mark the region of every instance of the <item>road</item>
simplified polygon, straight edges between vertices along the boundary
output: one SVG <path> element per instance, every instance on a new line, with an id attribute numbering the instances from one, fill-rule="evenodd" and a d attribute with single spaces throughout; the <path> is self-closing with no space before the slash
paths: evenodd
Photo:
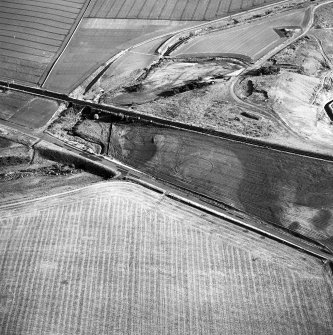
<path id="1" fill-rule="evenodd" d="M 311 6 L 306 10 L 309 10 L 309 21 L 307 25 L 300 35 L 294 36 L 283 43 L 276 48 L 272 50 L 252 65 L 244 69 L 242 73 L 235 77 L 231 78 L 230 89 L 230 94 L 234 101 L 241 105 L 250 109 L 250 110 L 254 109 L 258 110 L 263 114 L 267 116 L 272 117 L 280 124 L 282 128 L 286 130 L 294 136 L 299 139 L 304 139 L 298 132 L 294 131 L 287 121 L 282 118 L 279 114 L 275 113 L 273 109 L 268 112 L 264 109 L 254 104 L 246 102 L 238 97 L 235 91 L 235 86 L 239 81 L 239 79 L 247 73 L 251 71 L 259 68 L 273 56 L 289 46 L 290 45 L 303 37 L 308 34 L 314 22 L 314 14 L 316 9 L 322 6 L 333 2 L 332 0 L 320 4 Z M 325 59 L 332 70 L 332 64 L 323 49 L 321 43 L 316 36 L 312 35 L 317 41 L 322 54 Z M 321 83 L 321 87 L 317 91 L 313 101 L 315 101 L 316 97 L 320 91 L 323 86 L 326 79 L 329 75 L 325 75 Z"/>
<path id="2" fill-rule="evenodd" d="M 284 232 L 262 222 L 254 220 L 245 214 L 236 211 L 238 216 L 243 215 L 241 219 L 236 217 L 234 211 L 221 203 L 219 207 L 212 205 L 209 196 L 204 196 L 199 192 L 189 191 L 184 185 L 168 183 L 164 181 L 154 179 L 142 172 L 118 161 L 109 159 L 84 152 L 61 141 L 47 134 L 36 134 L 31 130 L 3 121 L 0 123 L 36 137 L 36 142 L 43 140 L 49 143 L 54 144 L 66 149 L 71 152 L 82 156 L 89 160 L 96 161 L 121 173 L 121 177 L 129 180 L 134 181 L 159 190 L 168 196 L 182 202 L 188 203 L 201 209 L 222 217 L 235 224 L 240 225 L 303 250 L 323 259 L 332 259 L 322 249 L 314 247 L 314 245 L 292 236 Z M 111 113 L 118 116 L 122 115 L 134 119 L 167 126 L 174 129 L 183 129 L 198 133 L 204 133 L 203 129 L 194 126 L 148 116 L 124 109 L 113 107 L 115 106 L 104 106 L 71 98 L 51 92 L 25 86 L 0 82 L 0 85 L 23 92 L 30 93 L 44 97 L 63 101 Z M 293 155 L 312 157 L 314 154 L 274 145 L 261 141 L 254 141 L 246 138 L 220 133 L 212 133 L 210 134 L 222 137 L 230 141 L 252 146 L 264 147 L 270 150 L 279 151 Z M 315 154 L 317 158 L 331 161 L 333 158 Z"/>
<path id="3" fill-rule="evenodd" d="M 328 259 L 333 261 L 333 257 L 328 249 L 320 244 L 312 241 L 308 243 L 306 239 L 302 239 L 292 236 L 288 232 L 247 215 L 221 203 L 215 199 L 212 201 L 209 196 L 187 189 L 183 182 L 179 184 L 175 181 L 169 180 L 166 183 L 165 180 L 153 178 L 149 175 L 116 160 L 88 153 L 61 141 L 46 133 L 36 134 L 33 131 L 17 125 L 11 124 L 5 121 L 0 121 L 1 124 L 24 133 L 35 138 L 34 146 L 41 140 L 68 150 L 70 152 L 81 156 L 89 161 L 98 161 L 98 163 L 118 172 L 117 179 L 123 179 L 138 183 L 146 187 L 152 188 L 170 198 L 187 204 L 208 213 L 225 219 L 232 223 L 287 244 L 297 248 L 322 259 Z"/>
<path id="4" fill-rule="evenodd" d="M 164 37 L 170 36 L 170 32 L 165 34 L 162 34 L 133 45 L 128 48 L 121 51 L 115 55 L 106 62 L 92 74 L 81 84 L 81 88 L 75 89 L 73 93 L 77 91 L 83 91 L 87 92 L 112 63 L 123 55 L 127 52 L 142 45 L 146 44 Z M 173 39 L 178 36 L 186 32 L 192 31 L 204 28 L 222 21 L 226 19 L 226 18 L 235 19 L 240 16 L 246 14 L 258 11 L 259 10 L 268 9 L 286 3 L 286 4 L 290 3 L 290 0 L 283 0 L 278 2 L 277 2 L 245 11 L 231 15 L 228 15 L 224 17 L 206 22 L 187 28 L 180 29 L 173 32 L 171 39 Z M 168 43 L 167 41 L 164 43 Z"/>

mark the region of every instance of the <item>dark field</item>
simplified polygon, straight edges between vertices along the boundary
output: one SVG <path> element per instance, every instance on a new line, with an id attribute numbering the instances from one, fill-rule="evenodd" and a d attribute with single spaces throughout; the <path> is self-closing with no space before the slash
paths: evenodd
<path id="1" fill-rule="evenodd" d="M 62 0 L 49 0 L 45 1 L 31 0 L 0 0 L 0 78 L 10 80 L 32 84 L 41 83 L 46 75 L 49 68 L 69 35 L 85 4 L 85 0 L 66 1 Z"/>
<path id="2" fill-rule="evenodd" d="M 277 0 L 189 0 L 104 0 L 93 0 L 90 4 L 87 11 L 86 16 L 90 17 L 128 19 L 153 19 L 198 21 L 211 20 L 245 10 L 277 2 Z"/>
<path id="3" fill-rule="evenodd" d="M 113 124 L 110 155 L 121 161 L 153 176 L 196 192 L 203 194 L 272 223 L 286 227 L 333 247 L 333 186 L 332 182 L 333 174 L 333 163 L 325 162 L 293 155 L 281 153 L 253 146 L 249 146 L 234 142 L 200 134 L 150 126 L 130 125 L 117 125 Z"/>
<path id="4" fill-rule="evenodd" d="M 78 191 L 1 208 L 0 229 L 1 233 L 0 252 L 2 258 L 0 327 L 1 335 L 18 334 L 264 334 L 332 334 L 331 284 L 321 262 L 290 248 L 215 218 L 174 202 L 150 190 L 124 182 L 112 182 L 97 185 Z"/>
<path id="5" fill-rule="evenodd" d="M 45 99 L 33 96 L 33 95 L 12 91 L 8 91 L 5 93 L 0 93 L 0 119 L 6 120 L 17 124 L 31 128 L 38 128 L 44 126 L 58 109 L 58 103 L 55 101 Z"/>

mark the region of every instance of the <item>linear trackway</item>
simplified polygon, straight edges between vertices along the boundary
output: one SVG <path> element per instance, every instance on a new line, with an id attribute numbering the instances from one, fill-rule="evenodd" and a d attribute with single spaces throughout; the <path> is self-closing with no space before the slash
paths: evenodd
<path id="1" fill-rule="evenodd" d="M 85 11 L 87 3 L 86 0 L 51 0 L 42 2 L 35 0 L 1 0 L 0 5 L 0 74 L 2 78 L 8 78 L 31 85 L 35 85 L 43 81 L 44 74 L 48 72 L 58 54 L 65 46 L 75 27 Z"/>
<path id="2" fill-rule="evenodd" d="M 105 157 L 87 153 L 47 134 L 42 134 L 39 136 L 34 135 L 36 141 L 33 146 L 35 146 L 40 140 L 57 145 L 75 154 L 79 154 L 89 161 L 98 161 L 98 163 L 118 172 L 116 178 L 130 181 L 152 189 L 168 198 L 172 199 L 198 209 L 203 212 L 221 218 L 233 224 L 244 228 L 297 249 L 322 260 L 333 262 L 333 257 L 328 249 L 315 241 L 309 240 L 291 235 L 290 231 L 286 231 L 281 227 L 276 227 L 253 218 L 232 208 L 225 207 L 222 203 L 218 203 L 215 199 L 214 203 L 208 198 L 178 185 L 156 179 L 129 166 L 125 165 L 118 161 Z M 9 126 L 8 122 L 0 121 L 7 127 Z M 13 127 L 22 132 L 22 127 Z"/>
<path id="3" fill-rule="evenodd" d="M 93 110 L 109 113 L 117 117 L 124 118 L 135 121 L 146 122 L 169 127 L 197 132 L 241 143 L 245 145 L 252 145 L 265 148 L 270 150 L 274 150 L 290 154 L 314 158 L 329 161 L 333 161 L 333 156 L 331 155 L 314 152 L 285 146 L 280 144 L 276 144 L 257 139 L 226 133 L 219 131 L 208 129 L 193 125 L 143 114 L 132 110 L 114 106 L 102 105 L 92 102 L 73 98 L 66 95 L 38 88 L 31 87 L 16 83 L 1 81 L 0 79 L 0 87 L 34 95 L 67 103 L 82 107 L 87 107 Z"/>
<path id="4" fill-rule="evenodd" d="M 42 139 L 43 141 L 57 145 L 75 154 L 79 154 L 85 158 L 88 162 L 95 161 L 117 172 L 118 178 L 124 178 L 128 180 L 136 182 L 159 191 L 169 197 L 181 202 L 184 202 L 199 209 L 204 212 L 227 219 L 232 224 L 238 225 L 280 242 L 301 250 L 307 253 L 325 260 L 325 259 L 333 261 L 333 256 L 330 255 L 330 251 L 324 246 L 317 242 L 293 236 L 282 228 L 271 225 L 255 219 L 245 213 L 236 210 L 206 196 L 188 189 L 175 183 L 166 182 L 163 180 L 155 179 L 150 176 L 120 162 L 109 158 L 88 153 L 83 151 L 47 134 L 41 134 L 36 136 L 36 144 Z M 15 129 L 22 131 L 22 127 L 11 125 Z M 1 121 L 4 125 L 9 126 L 9 122 Z M 29 134 L 28 129 L 25 133 Z"/>

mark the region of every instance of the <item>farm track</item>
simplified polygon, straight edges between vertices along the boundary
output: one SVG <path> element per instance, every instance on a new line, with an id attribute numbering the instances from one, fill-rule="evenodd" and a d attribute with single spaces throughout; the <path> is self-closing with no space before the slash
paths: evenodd
<path id="1" fill-rule="evenodd" d="M 16 0 L 10 1 L 4 0 L 0 2 L 0 76 L 1 78 L 34 85 L 42 83 L 45 75 L 47 75 L 51 65 L 56 59 L 58 54 L 65 45 L 78 18 L 82 15 L 85 8 L 86 0 L 67 1 L 59 0 L 52 0 L 45 2 L 36 0 Z"/>
<path id="2" fill-rule="evenodd" d="M 194 21 L 213 20 L 220 17 L 229 15 L 237 12 L 249 10 L 258 7 L 279 2 L 278 0 L 260 0 L 256 1 L 240 0 L 212 0 L 208 1 L 192 0 L 166 0 L 162 1 L 150 0 L 138 0 L 134 2 L 131 0 L 93 0 L 89 6 L 86 15 L 88 17 L 127 19 L 152 19 L 175 20 Z"/>

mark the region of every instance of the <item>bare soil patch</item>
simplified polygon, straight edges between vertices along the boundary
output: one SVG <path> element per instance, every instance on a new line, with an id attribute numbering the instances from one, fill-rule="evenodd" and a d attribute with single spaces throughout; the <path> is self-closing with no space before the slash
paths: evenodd
<path id="1" fill-rule="evenodd" d="M 226 54 L 230 54 L 243 55 L 253 60 L 257 60 L 283 42 L 289 37 L 296 34 L 300 34 L 305 16 L 304 8 L 296 11 L 286 12 L 254 22 L 237 26 L 219 31 L 209 32 L 194 37 L 181 44 L 175 51 L 170 54 L 174 57 L 192 57 L 196 55 L 201 56 L 216 56 Z M 290 34 L 285 34 L 281 37 L 279 33 L 274 29 L 288 27 L 290 28 Z"/>
<path id="2" fill-rule="evenodd" d="M 316 9 L 314 21 L 314 28 L 333 28 L 333 4 L 331 3 L 321 6 L 317 9 Z"/>
<path id="3" fill-rule="evenodd" d="M 68 94 L 74 90 L 80 85 L 93 73 L 97 70 L 103 68 L 109 60 L 122 51 L 152 38 L 155 38 L 173 31 L 193 25 L 193 23 L 152 20 L 124 19 L 118 19 L 84 18 L 69 43 L 65 50 L 52 70 L 44 85 L 45 88 L 54 91 Z"/>
<path id="4" fill-rule="evenodd" d="M 302 74 L 309 76 L 317 77 L 321 77 L 324 72 L 328 70 L 328 65 L 325 59 L 320 51 L 318 43 L 312 36 L 307 35 L 289 46 L 271 58 L 271 62 L 276 66 L 283 69 Z"/>
<path id="5" fill-rule="evenodd" d="M 311 31 L 311 35 L 314 35 L 319 41 L 324 52 L 327 57 L 331 67 L 332 69 L 333 57 L 333 29 L 314 29 Z"/>
<path id="6" fill-rule="evenodd" d="M 235 104 L 229 94 L 229 87 L 228 82 L 221 81 L 211 86 L 182 93 L 169 97 L 161 98 L 152 102 L 133 106 L 135 109 L 141 112 L 172 120 L 174 120 L 220 131 L 254 137 L 269 137 L 273 132 L 278 134 L 278 128 L 273 121 L 254 110 L 252 111 L 239 105 Z M 248 118 L 246 112 L 255 115 L 255 118 Z"/>
<path id="7" fill-rule="evenodd" d="M 312 29 L 309 34 L 287 47 L 267 61 L 261 69 L 257 69 L 255 74 L 250 72 L 243 76 L 236 86 L 236 92 L 238 96 L 249 103 L 267 108 L 272 111 L 272 115 L 278 115 L 289 128 L 311 146 L 315 146 L 317 151 L 323 150 L 332 153 L 333 129 L 330 118 L 325 110 L 325 106 L 333 99 L 333 84 L 332 61 L 333 44 L 330 40 L 331 31 L 322 29 Z M 278 70 L 273 73 L 262 73 L 262 68 L 273 68 Z M 296 142 L 294 146 L 300 146 Z"/>

